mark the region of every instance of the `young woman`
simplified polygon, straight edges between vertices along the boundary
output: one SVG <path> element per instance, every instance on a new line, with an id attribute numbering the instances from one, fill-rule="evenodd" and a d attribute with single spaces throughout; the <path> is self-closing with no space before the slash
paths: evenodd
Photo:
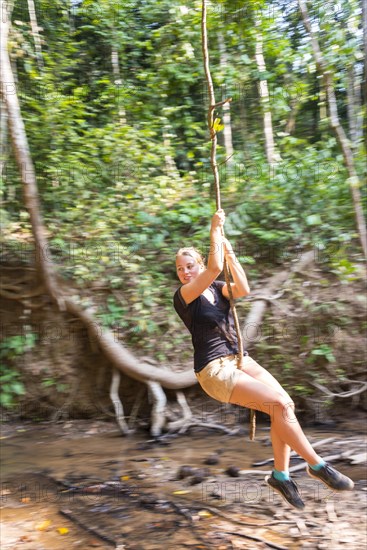
<path id="1" fill-rule="evenodd" d="M 274 455 L 274 469 L 271 475 L 266 478 L 267 483 L 294 507 L 302 509 L 304 505 L 296 484 L 289 476 L 290 449 L 294 449 L 308 464 L 307 471 L 309 475 L 321 481 L 334 490 L 351 490 L 354 485 L 353 481 L 334 469 L 315 452 L 302 430 L 294 413 L 294 404 L 287 393 L 272 375 L 246 354 L 243 359 L 241 369 L 237 368 L 237 339 L 229 303 L 228 289 L 225 283 L 216 280 L 223 268 L 223 262 L 225 257 L 233 280 L 231 286 L 234 299 L 248 295 L 250 291 L 245 273 L 238 261 L 228 240 L 223 237 L 222 233 L 225 217 L 223 210 L 218 210 L 212 218 L 210 234 L 210 249 L 206 268 L 200 254 L 194 248 L 181 248 L 176 255 L 176 268 L 178 277 L 182 285 L 174 294 L 174 307 L 191 334 L 194 350 L 194 370 L 199 383 L 207 394 L 217 400 L 247 407 L 267 413 L 271 420 L 271 437 Z"/>

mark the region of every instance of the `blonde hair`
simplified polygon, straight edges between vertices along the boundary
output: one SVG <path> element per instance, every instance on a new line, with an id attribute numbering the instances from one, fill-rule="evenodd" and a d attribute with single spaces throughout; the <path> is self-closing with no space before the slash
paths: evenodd
<path id="1" fill-rule="evenodd" d="M 193 258 L 200 266 L 205 267 L 205 263 L 203 258 L 201 254 L 198 250 L 193 247 L 185 247 L 180 249 L 179 249 L 176 254 L 176 258 L 181 255 L 185 256 L 189 256 Z"/>

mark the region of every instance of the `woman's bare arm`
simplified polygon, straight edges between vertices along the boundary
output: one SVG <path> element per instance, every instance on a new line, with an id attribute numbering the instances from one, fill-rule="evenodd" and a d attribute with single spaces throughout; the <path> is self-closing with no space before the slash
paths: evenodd
<path id="1" fill-rule="evenodd" d="M 250 293 L 250 290 L 246 275 L 242 267 L 235 254 L 231 245 L 227 239 L 223 239 L 223 244 L 225 257 L 230 271 L 233 279 L 231 286 L 233 298 L 240 298 L 246 296 Z M 229 300 L 229 295 L 227 285 L 224 285 L 222 292 L 225 297 Z"/>
<path id="2" fill-rule="evenodd" d="M 225 217 L 223 210 L 218 210 L 214 215 L 212 219 L 210 233 L 210 248 L 208 256 L 208 261 L 207 268 L 202 271 L 196 278 L 181 287 L 181 295 L 187 304 L 191 303 L 194 300 L 207 288 L 209 287 L 222 271 L 224 258 L 222 228 L 224 223 Z"/>

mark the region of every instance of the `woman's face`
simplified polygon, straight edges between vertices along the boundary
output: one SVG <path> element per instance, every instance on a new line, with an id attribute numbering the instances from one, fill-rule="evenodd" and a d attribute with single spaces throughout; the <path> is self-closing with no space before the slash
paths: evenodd
<path id="1" fill-rule="evenodd" d="M 180 255 L 176 257 L 176 269 L 180 282 L 184 285 L 193 280 L 203 271 L 204 267 L 195 260 L 192 256 L 186 255 Z"/>

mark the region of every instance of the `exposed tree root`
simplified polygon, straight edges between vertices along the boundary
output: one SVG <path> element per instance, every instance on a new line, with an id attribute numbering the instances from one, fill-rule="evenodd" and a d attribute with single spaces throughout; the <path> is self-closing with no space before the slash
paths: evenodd
<path id="1" fill-rule="evenodd" d="M 21 301 L 25 299 L 40 296 L 45 290 L 43 285 L 41 285 L 32 291 L 24 292 L 20 291 L 19 287 L 15 287 L 14 285 L 10 285 L 6 286 L 2 285 L 0 289 L 0 296 L 7 299 Z M 11 290 L 11 292 L 8 291 Z"/>
<path id="2" fill-rule="evenodd" d="M 118 546 L 115 540 L 103 534 L 76 518 L 74 514 L 69 510 L 64 509 L 59 511 L 60 514 L 65 517 L 71 521 L 79 527 L 106 543 L 115 548 L 119 547 Z"/>
<path id="3" fill-rule="evenodd" d="M 112 378 L 110 388 L 110 398 L 113 404 L 115 412 L 115 416 L 117 423 L 121 430 L 122 434 L 127 435 L 130 433 L 129 427 L 125 420 L 124 413 L 123 405 L 119 397 L 119 388 L 121 376 L 120 372 L 113 368 L 112 374 Z"/>

